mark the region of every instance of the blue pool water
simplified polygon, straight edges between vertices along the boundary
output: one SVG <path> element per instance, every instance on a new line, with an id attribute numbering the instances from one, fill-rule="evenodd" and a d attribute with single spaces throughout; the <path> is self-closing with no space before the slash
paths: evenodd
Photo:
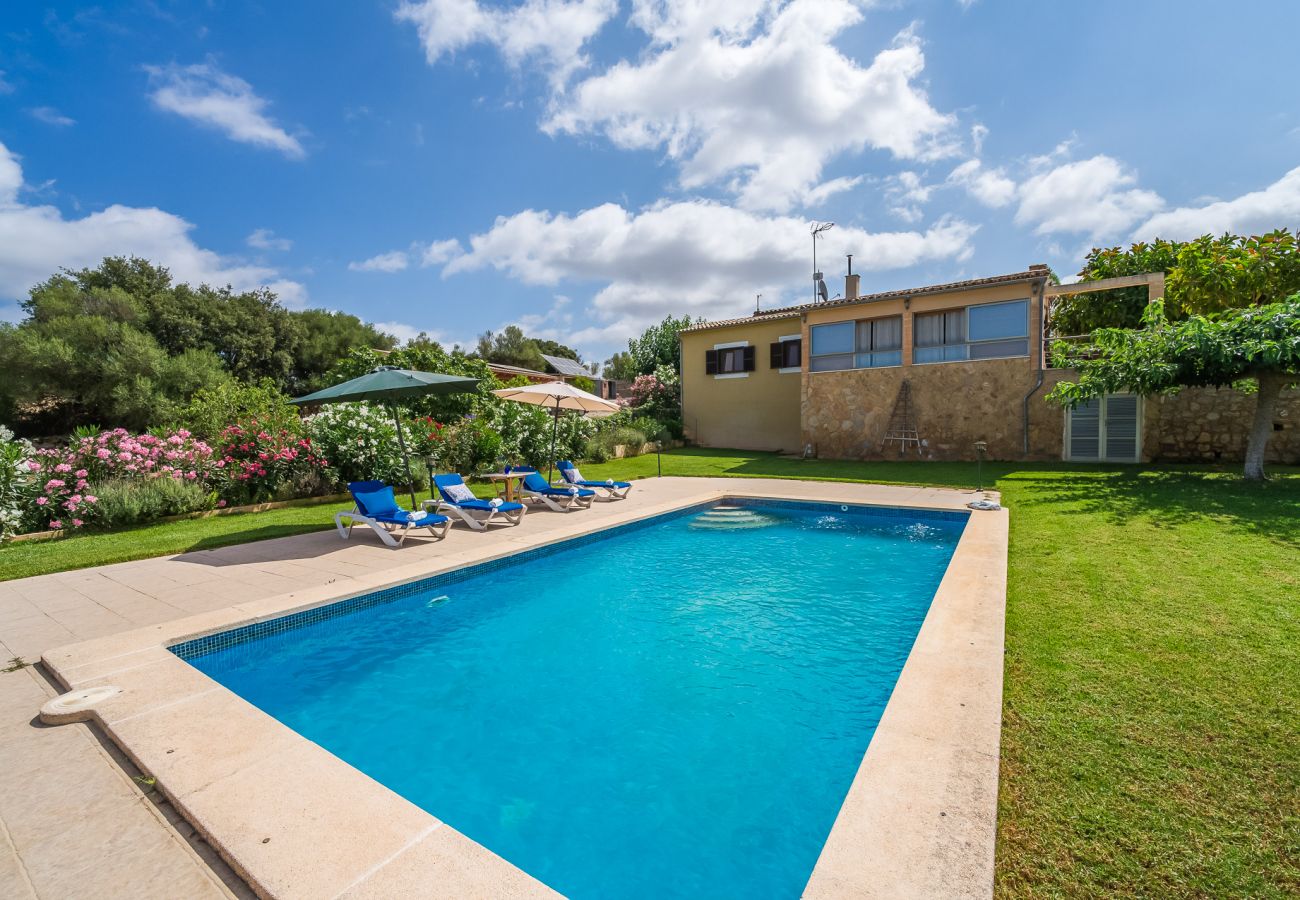
<path id="1" fill-rule="evenodd" d="M 369 598 L 173 648 L 198 668 L 260 708 L 554 888 L 575 898 L 796 897 L 809 877 L 960 535 L 966 515 L 746 501 L 667 517 Z"/>

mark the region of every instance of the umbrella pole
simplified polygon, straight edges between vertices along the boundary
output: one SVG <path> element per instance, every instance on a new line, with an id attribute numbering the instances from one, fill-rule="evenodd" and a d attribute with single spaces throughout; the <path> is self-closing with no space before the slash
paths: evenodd
<path id="1" fill-rule="evenodd" d="M 560 398 L 556 396 L 556 406 L 555 406 L 551 446 L 548 463 L 548 473 L 547 480 L 549 484 L 553 474 L 555 449 L 559 414 L 560 414 Z"/>
<path id="2" fill-rule="evenodd" d="M 412 512 L 418 512 L 416 499 L 414 491 L 413 477 L 411 471 L 409 457 L 404 441 L 402 426 L 396 402 L 391 404 L 394 417 L 399 445 L 403 455 L 407 480 L 412 506 Z"/>

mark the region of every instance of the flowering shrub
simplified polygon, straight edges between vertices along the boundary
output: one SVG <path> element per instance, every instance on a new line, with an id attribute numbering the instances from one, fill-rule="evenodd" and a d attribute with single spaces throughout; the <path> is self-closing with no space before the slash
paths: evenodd
<path id="1" fill-rule="evenodd" d="M 213 467 L 213 449 L 183 429 L 163 435 L 147 434 L 133 435 L 119 428 L 94 435 L 79 435 L 66 449 L 43 448 L 35 451 L 25 463 L 30 481 L 35 487 L 35 495 L 24 511 L 23 524 L 27 530 L 77 529 L 95 520 L 99 499 L 92 485 L 110 480 L 170 480 L 196 482 L 204 481 Z"/>
<path id="2" fill-rule="evenodd" d="M 32 453 L 31 445 L 27 441 L 15 439 L 12 431 L 0 424 L 0 540 L 19 532 L 23 518 L 23 510 L 32 486 L 27 463 Z"/>
<path id="3" fill-rule="evenodd" d="M 314 447 L 330 461 L 331 467 L 339 482 L 376 479 L 394 485 L 406 482 L 405 467 L 391 415 L 387 410 L 364 403 L 339 403 L 327 406 L 320 412 L 305 420 L 306 431 Z M 413 466 L 413 474 L 418 474 L 419 466 Z"/>
<path id="4" fill-rule="evenodd" d="M 260 428 L 256 420 L 251 420 L 247 426 L 231 425 L 224 429 L 220 438 L 220 452 L 214 464 L 213 480 L 221 497 L 227 501 L 253 502 L 312 493 L 326 476 L 327 460 L 318 454 L 311 441 L 284 429 L 270 431 Z"/>

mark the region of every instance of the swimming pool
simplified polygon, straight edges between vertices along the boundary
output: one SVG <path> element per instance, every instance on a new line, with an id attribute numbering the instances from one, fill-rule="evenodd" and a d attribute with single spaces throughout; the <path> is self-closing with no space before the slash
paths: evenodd
<path id="1" fill-rule="evenodd" d="M 877 724 L 966 520 L 966 514 L 736 499 L 717 507 L 666 516 L 178 646 L 178 655 L 252 703 L 559 891 L 575 897 L 796 896 L 806 882 Z"/>

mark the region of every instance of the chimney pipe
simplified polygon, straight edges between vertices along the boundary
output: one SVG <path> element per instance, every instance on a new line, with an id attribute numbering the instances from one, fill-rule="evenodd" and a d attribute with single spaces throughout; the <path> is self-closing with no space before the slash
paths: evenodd
<path id="1" fill-rule="evenodd" d="M 853 274 L 852 267 L 852 254 L 847 254 L 848 266 L 848 273 L 845 280 L 845 291 L 844 295 L 846 300 L 855 300 L 859 297 L 860 276 Z"/>

